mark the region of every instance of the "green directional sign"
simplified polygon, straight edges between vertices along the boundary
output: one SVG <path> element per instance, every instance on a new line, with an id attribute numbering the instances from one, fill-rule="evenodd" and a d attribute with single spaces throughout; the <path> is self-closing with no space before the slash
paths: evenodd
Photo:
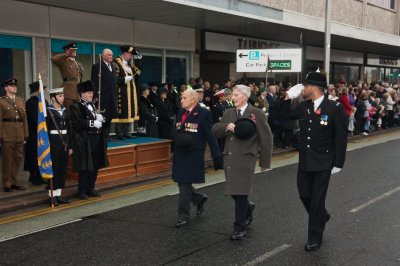
<path id="1" fill-rule="evenodd" d="M 291 70 L 292 68 L 292 64 L 291 60 L 272 60 L 271 59 L 270 64 L 272 71 L 275 70 Z"/>

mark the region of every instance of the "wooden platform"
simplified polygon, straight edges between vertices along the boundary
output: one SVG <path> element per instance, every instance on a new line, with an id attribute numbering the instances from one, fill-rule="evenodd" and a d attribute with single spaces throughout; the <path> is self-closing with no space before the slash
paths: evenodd
<path id="1" fill-rule="evenodd" d="M 142 179 L 141 176 L 154 173 L 161 172 L 171 169 L 171 140 L 156 139 L 152 138 L 138 137 L 138 138 L 115 142 L 109 142 L 108 147 L 108 157 L 110 165 L 106 168 L 100 170 L 98 176 L 96 183 L 99 183 L 131 177 L 133 179 Z M 70 158 L 68 168 L 68 179 L 77 179 L 79 174 L 72 171 L 72 158 Z"/>

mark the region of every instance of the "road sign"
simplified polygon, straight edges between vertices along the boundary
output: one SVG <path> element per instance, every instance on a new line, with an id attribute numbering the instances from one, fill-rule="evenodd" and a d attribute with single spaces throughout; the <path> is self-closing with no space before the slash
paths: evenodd
<path id="1" fill-rule="evenodd" d="M 237 72 L 266 72 L 267 69 L 268 59 L 270 64 L 270 69 L 274 72 L 301 72 L 302 66 L 302 49 L 262 49 L 260 50 L 237 50 L 236 64 L 237 66 Z"/>

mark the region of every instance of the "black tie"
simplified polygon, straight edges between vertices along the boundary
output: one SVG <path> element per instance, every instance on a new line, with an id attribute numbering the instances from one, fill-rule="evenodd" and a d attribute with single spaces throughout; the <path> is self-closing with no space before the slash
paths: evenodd
<path id="1" fill-rule="evenodd" d="M 237 109 L 237 118 L 240 119 L 241 119 L 241 110 L 239 109 Z"/>

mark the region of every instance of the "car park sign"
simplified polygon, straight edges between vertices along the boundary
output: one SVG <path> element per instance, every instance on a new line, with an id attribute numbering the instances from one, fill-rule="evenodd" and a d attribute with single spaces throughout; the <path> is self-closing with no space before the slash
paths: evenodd
<path id="1" fill-rule="evenodd" d="M 245 50 L 237 50 L 236 63 L 237 68 L 237 72 L 267 72 L 267 66 L 269 66 L 268 70 L 275 72 L 301 72 L 302 66 L 302 49 L 263 49 L 259 50 L 255 49 L 249 49 Z"/>

